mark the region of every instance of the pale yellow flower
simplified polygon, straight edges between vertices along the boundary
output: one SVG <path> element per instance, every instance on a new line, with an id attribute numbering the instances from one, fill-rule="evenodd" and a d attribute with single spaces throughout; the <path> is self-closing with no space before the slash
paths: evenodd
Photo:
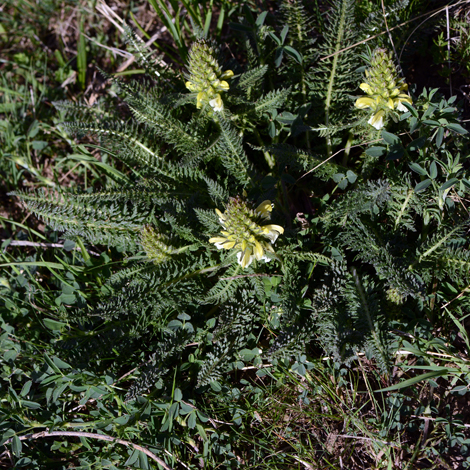
<path id="1" fill-rule="evenodd" d="M 385 50 L 377 49 L 374 53 L 371 63 L 371 67 L 365 71 L 366 82 L 360 84 L 360 89 L 364 91 L 367 95 L 356 100 L 355 107 L 359 109 L 371 109 L 372 113 L 368 123 L 377 129 L 384 128 L 388 113 L 395 111 L 406 112 L 407 110 L 403 103 L 413 104 L 411 98 L 406 92 L 408 86 L 403 80 L 399 78 L 392 60 L 390 56 Z"/>
<path id="2" fill-rule="evenodd" d="M 382 109 L 371 116 L 369 120 L 368 119 L 368 124 L 372 125 L 374 127 L 378 130 L 384 127 L 384 119 L 385 113 Z"/>
<path id="3" fill-rule="evenodd" d="M 201 109 L 204 105 L 208 105 L 216 112 L 222 111 L 224 107 L 221 93 L 229 90 L 229 85 L 226 80 L 231 78 L 234 74 L 232 70 L 222 71 L 215 58 L 215 51 L 211 45 L 203 40 L 201 40 L 193 44 L 189 54 L 188 74 L 187 76 L 188 80 L 185 84 L 186 88 L 193 93 L 197 93 L 196 102 L 197 109 Z"/>
<path id="4" fill-rule="evenodd" d="M 272 203 L 268 200 L 264 201 L 255 209 L 250 209 L 245 201 L 239 197 L 231 199 L 224 214 L 216 208 L 216 212 L 219 217 L 219 221 L 224 230 L 221 231 L 221 236 L 209 238 L 209 242 L 214 244 L 219 249 L 236 250 L 238 263 L 244 268 L 248 267 L 254 260 L 269 262 L 272 257 L 270 254 L 274 254 L 274 250 L 272 246 L 275 242 L 280 234 L 284 234 L 284 228 L 276 224 L 260 225 L 263 222 L 270 219 L 272 210 Z"/>

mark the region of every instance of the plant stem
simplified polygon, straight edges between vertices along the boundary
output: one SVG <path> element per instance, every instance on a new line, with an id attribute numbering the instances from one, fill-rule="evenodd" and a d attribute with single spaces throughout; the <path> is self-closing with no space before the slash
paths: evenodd
<path id="1" fill-rule="evenodd" d="M 270 169 L 273 169 L 275 165 L 275 162 L 273 158 L 270 154 L 270 153 L 265 150 L 262 150 L 266 161 Z M 254 129 L 254 133 L 260 146 L 263 148 L 264 144 L 259 133 L 257 129 Z"/>

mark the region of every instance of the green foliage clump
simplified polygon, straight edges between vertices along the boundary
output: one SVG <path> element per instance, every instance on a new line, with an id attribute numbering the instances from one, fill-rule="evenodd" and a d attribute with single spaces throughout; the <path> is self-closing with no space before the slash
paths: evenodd
<path id="1" fill-rule="evenodd" d="M 396 66 L 384 49 L 376 49 L 366 67 L 365 78 L 355 70 L 363 65 L 355 43 L 360 40 L 352 0 L 335 1 L 321 36 L 314 41 L 309 14 L 301 2 L 283 2 L 278 17 L 248 14 L 232 28 L 240 33 L 237 47 L 245 52 L 230 60 L 201 30 L 189 51 L 183 75 L 152 60 L 134 31 L 127 30 L 128 40 L 149 77 L 140 81 L 110 77 L 127 107 L 127 113 L 56 103 L 65 115 L 80 118 L 61 124 L 65 129 L 96 138 L 99 147 L 128 167 L 130 176 L 119 177 L 100 190 L 14 191 L 26 208 L 80 249 L 81 259 L 63 278 L 63 298 L 40 317 L 53 334 L 54 344 L 44 354 L 44 367 L 16 373 L 22 392 L 12 392 L 3 437 L 18 458 L 22 451 L 20 436 L 37 427 L 89 430 L 100 429 L 128 443 L 137 435 L 147 442 L 154 460 L 163 466 L 183 462 L 194 469 L 200 459 L 213 465 L 240 466 L 241 459 L 201 408 L 224 407 L 226 419 L 240 424 L 242 412 L 237 404 L 240 384 L 247 385 L 248 370 L 276 382 L 280 373 L 306 376 L 313 366 L 306 356 L 315 346 L 338 372 L 365 358 L 374 363 L 383 382 L 389 385 L 402 337 L 396 331 L 411 330 L 431 317 L 440 304 L 452 300 L 438 285 L 450 284 L 459 292 L 469 284 L 468 216 L 465 199 L 470 187 L 467 132 L 460 124 L 455 98 L 446 99 L 433 90 L 404 97 L 405 85 L 395 69 L 388 99 L 379 105 L 400 110 L 388 120 L 371 119 L 353 106 L 361 82 L 386 76 L 371 73 L 381 59 L 388 70 Z M 148 454 L 133 446 L 125 463 L 111 445 L 102 450 L 111 469 L 120 464 L 148 469 Z M 13 328 L 5 324 L 4 347 L 11 351 L 3 360 L 13 372 L 17 356 L 32 352 L 12 343 Z M 83 433 L 78 455 L 82 466 L 92 465 L 95 448 Z M 47 406 L 49 417 L 32 416 L 41 406 Z M 99 262 L 86 251 L 102 250 Z M 21 419 L 14 419 L 16 406 L 22 410 Z M 50 449 L 62 451 L 59 442 Z"/>

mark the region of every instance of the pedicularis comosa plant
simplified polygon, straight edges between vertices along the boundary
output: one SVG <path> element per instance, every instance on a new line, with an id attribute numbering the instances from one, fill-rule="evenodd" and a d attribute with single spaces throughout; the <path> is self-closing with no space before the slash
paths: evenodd
<path id="1" fill-rule="evenodd" d="M 226 375 L 245 365 L 241 351 L 256 349 L 256 364 L 295 359 L 313 339 L 339 363 L 352 361 L 362 350 L 375 359 L 385 375 L 389 371 L 394 345 L 389 320 L 411 321 L 424 315 L 436 295 L 436 283 L 448 278 L 465 283 L 459 273 L 466 273 L 468 255 L 464 238 L 468 217 L 463 200 L 470 184 L 466 178 L 466 132 L 457 122 L 457 109 L 433 91 L 412 97 L 389 52 L 383 48 L 346 48 L 359 40 L 351 13 L 352 2 L 342 1 L 331 10 L 323 44 L 312 45 L 307 18 L 300 4 L 285 3 L 277 22 L 269 26 L 265 14 L 236 26 L 246 50 L 242 63 L 227 59 L 222 49 L 207 37 L 199 37 L 189 50 L 187 67 L 181 74 L 154 62 L 135 33 L 128 31 L 129 45 L 148 72 L 145 82 L 114 79 L 133 117 L 127 120 L 106 118 L 111 110 L 78 107 L 60 102 L 56 107 L 79 114 L 81 120 L 62 124 L 69 129 L 98 136 L 102 147 L 135 170 L 131 184 L 115 185 L 96 192 L 17 193 L 28 209 L 73 240 L 114 247 L 126 254 L 124 269 L 113 271 L 99 301 L 61 310 L 61 316 L 71 322 L 96 321 L 95 356 L 112 346 L 130 358 L 143 349 L 150 362 L 137 373 L 127 398 L 167 386 L 176 366 L 189 386 L 218 388 Z M 111 324 L 116 325 L 111 342 L 104 340 Z"/>
<path id="2" fill-rule="evenodd" d="M 98 106 L 88 109 L 61 102 L 56 106 L 76 119 L 62 125 L 80 135 L 91 134 L 100 140 L 99 147 L 132 168 L 132 180 L 90 192 L 25 192 L 16 194 L 29 210 L 82 246 L 113 247 L 125 255 L 107 279 L 102 279 L 99 296 L 77 297 L 72 305 L 57 307 L 56 318 L 80 328 L 62 332 L 59 343 L 70 359 L 121 357 L 105 363 L 110 373 L 122 374 L 123 356 L 131 374 L 126 400 L 139 400 L 143 396 L 174 396 L 174 383 L 191 400 L 208 390 L 228 390 L 247 364 L 256 366 L 259 376 L 268 375 L 278 366 L 291 367 L 302 375 L 310 365 L 304 354 L 314 346 L 338 364 L 351 364 L 361 352 L 375 361 L 387 381 L 400 340 L 400 324 L 409 329 L 434 313 L 447 298 L 441 286 L 450 282 L 458 292 L 469 284 L 470 260 L 466 235 L 468 216 L 465 199 L 469 189 L 467 131 L 458 124 L 459 116 L 454 97 L 447 100 L 434 91 L 411 92 L 393 56 L 384 46 L 357 45 L 369 31 L 355 24 L 352 0 L 338 0 L 329 12 L 322 38 L 314 42 L 309 19 L 300 2 L 285 1 L 275 18 L 265 13 L 233 25 L 238 50 L 237 60 L 208 37 L 200 36 L 190 47 L 186 69 L 181 72 L 153 61 L 136 34 L 128 30 L 129 45 L 147 72 L 147 80 L 113 79 L 132 116 L 109 118 L 113 110 Z"/>

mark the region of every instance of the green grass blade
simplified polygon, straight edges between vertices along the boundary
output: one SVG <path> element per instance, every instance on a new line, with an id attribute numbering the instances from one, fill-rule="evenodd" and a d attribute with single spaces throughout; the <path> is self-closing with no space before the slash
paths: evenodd
<path id="1" fill-rule="evenodd" d="M 419 375 L 415 377 L 406 380 L 398 384 L 382 389 L 374 391 L 376 393 L 381 392 L 394 391 L 402 389 L 408 387 L 425 380 L 436 377 L 443 377 L 447 375 L 452 371 L 446 370 L 445 372 L 441 369 L 438 370 Z"/>

